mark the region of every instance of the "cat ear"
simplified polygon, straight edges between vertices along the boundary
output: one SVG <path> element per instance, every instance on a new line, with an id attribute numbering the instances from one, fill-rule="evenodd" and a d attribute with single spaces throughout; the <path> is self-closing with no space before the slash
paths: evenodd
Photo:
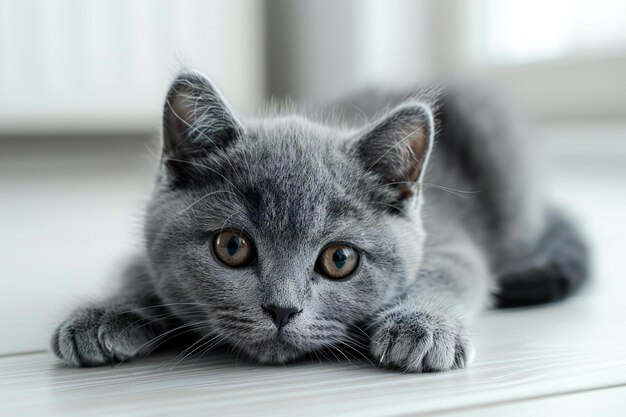
<path id="1" fill-rule="evenodd" d="M 170 88 L 164 105 L 163 124 L 163 151 L 164 157 L 174 159 L 185 159 L 195 153 L 204 152 L 213 148 L 222 149 L 242 133 L 243 128 L 216 87 L 202 74 L 198 72 L 186 72 L 181 74 L 175 79 Z"/>
<path id="2" fill-rule="evenodd" d="M 386 184 L 397 190 L 399 200 L 405 200 L 417 194 L 422 180 L 433 143 L 434 129 L 433 115 L 429 107 L 423 103 L 409 103 L 400 105 L 365 130 L 360 136 L 356 143 L 356 152 L 364 167 L 367 171 L 378 175 L 382 183 Z"/>

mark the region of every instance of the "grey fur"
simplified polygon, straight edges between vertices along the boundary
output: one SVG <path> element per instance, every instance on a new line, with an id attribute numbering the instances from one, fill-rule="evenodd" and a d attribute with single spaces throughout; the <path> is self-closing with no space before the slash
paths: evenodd
<path id="1" fill-rule="evenodd" d="M 541 205 L 530 197 L 515 132 L 498 107 L 463 91 L 423 90 L 408 97 L 378 96 L 385 104 L 378 106 L 372 96 L 358 102 L 370 121 L 365 124 L 350 116 L 351 107 L 344 104 L 345 124 L 325 122 L 287 113 L 241 123 L 215 88 L 200 73 L 181 74 L 169 91 L 164 114 L 164 146 L 162 164 L 145 220 L 145 251 L 126 273 L 124 289 L 110 299 L 75 311 L 55 332 L 52 343 L 55 353 L 70 365 L 93 366 L 146 355 L 174 333 L 192 331 L 199 339 L 183 353 L 202 352 L 223 343 L 262 363 L 283 363 L 326 348 L 361 347 L 356 337 L 364 334 L 370 356 L 379 364 L 408 371 L 441 371 L 465 366 L 472 350 L 467 331 L 473 317 L 488 304 L 490 291 L 497 291 L 497 272 L 532 255 L 543 229 Z M 258 263 L 241 269 L 228 268 L 213 257 L 211 246 L 213 233 L 228 228 L 245 231 L 254 241 L 258 254 Z M 315 262 L 321 250 L 330 242 L 346 242 L 360 250 L 361 265 L 350 278 L 332 282 L 315 271 Z M 270 304 L 302 310 L 279 332 L 262 306 Z M 374 115 L 386 106 L 394 107 L 381 116 Z"/>

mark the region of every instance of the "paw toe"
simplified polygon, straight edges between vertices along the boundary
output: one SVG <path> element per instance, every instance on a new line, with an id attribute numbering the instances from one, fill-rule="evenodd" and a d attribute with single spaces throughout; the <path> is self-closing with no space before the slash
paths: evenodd
<path id="1" fill-rule="evenodd" d="M 78 314 L 68 320 L 59 327 L 53 336 L 52 341 L 52 348 L 55 354 L 69 365 L 74 366 L 98 366 L 109 362 L 109 358 L 101 348 L 97 335 L 100 324 L 99 319 L 101 315 L 98 312 L 91 311 Z"/>
<path id="2" fill-rule="evenodd" d="M 455 369 L 462 369 L 468 364 L 471 359 L 473 353 L 473 349 L 471 344 L 467 338 L 463 335 L 459 335 L 456 339 L 455 348 L 454 362 L 452 368 Z"/>

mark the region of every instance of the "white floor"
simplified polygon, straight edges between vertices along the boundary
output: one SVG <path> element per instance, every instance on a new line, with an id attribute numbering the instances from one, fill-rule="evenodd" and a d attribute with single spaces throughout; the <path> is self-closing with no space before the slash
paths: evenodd
<path id="1" fill-rule="evenodd" d="M 71 183 L 59 176 L 48 178 L 51 185 L 75 188 L 42 194 L 44 176 L 34 168 L 19 176 L 20 188 L 2 183 L 3 191 L 13 190 L 12 198 L 24 197 L 22 205 L 13 198 L 8 206 L 16 216 L 24 207 L 41 210 L 18 218 L 27 226 L 19 244 L 26 245 L 38 235 L 32 223 L 41 228 L 51 217 L 40 204 L 47 204 L 61 220 L 42 241 L 34 242 L 31 262 L 24 262 L 24 251 L 19 252 L 24 273 L 15 259 L 19 251 L 1 241 L 11 269 L 4 262 L 0 340 L 1 351 L 8 354 L 0 357 L 0 416 L 193 415 L 353 415 L 357 416 L 443 414 L 458 416 L 547 415 L 626 416 L 626 285 L 622 263 L 626 239 L 626 160 L 620 134 L 614 142 L 618 147 L 603 153 L 594 145 L 593 152 L 575 148 L 562 131 L 548 133 L 555 137 L 547 151 L 554 163 L 543 181 L 545 188 L 583 224 L 594 249 L 594 276 L 592 284 L 568 302 L 536 308 L 486 312 L 473 331 L 478 355 L 467 370 L 441 374 L 409 375 L 374 368 L 366 362 L 353 361 L 298 364 L 285 367 L 264 367 L 217 355 L 197 361 L 193 359 L 177 364 L 162 357 L 114 368 L 65 370 L 50 353 L 44 351 L 50 318 L 47 314 L 69 299 L 59 295 L 87 289 L 95 280 L 92 276 L 80 283 L 81 274 L 97 273 L 98 279 L 127 245 L 121 241 L 120 253 L 114 246 L 115 239 L 128 239 L 123 227 L 132 223 L 133 202 L 148 184 L 152 161 L 148 152 L 143 164 L 129 168 L 132 156 L 120 161 L 112 154 L 82 168 Z M 63 237 L 64 246 L 55 245 L 55 233 L 64 233 L 63 224 L 94 222 L 93 231 L 84 226 L 68 229 L 73 240 L 84 229 L 86 246 L 80 250 L 73 269 L 62 249 L 79 250 L 81 245 Z M 29 177 L 38 193 L 19 197 L 16 191 L 28 185 Z M 49 244 L 54 255 L 38 263 L 37 256 Z M 6 272 L 22 273 L 16 283 L 6 281 Z M 103 234 L 104 250 L 96 253 L 98 232 Z M 3 230 L 18 230 L 4 216 Z M 67 263 L 71 280 L 58 277 Z M 77 198 L 75 207 L 62 199 L 69 194 Z M 104 179 L 96 190 L 90 183 L 93 178 Z M 50 277 L 47 282 L 37 279 L 37 273 Z M 75 212 L 63 212 L 62 207 L 74 207 Z M 97 264 L 79 270 L 90 261 Z M 103 197 L 117 195 L 117 201 Z M 120 164 L 110 168 L 110 160 Z M 94 200 L 83 201 L 81 194 Z M 42 168 L 36 160 L 31 166 Z M 26 354 L 27 349 L 40 352 Z"/>

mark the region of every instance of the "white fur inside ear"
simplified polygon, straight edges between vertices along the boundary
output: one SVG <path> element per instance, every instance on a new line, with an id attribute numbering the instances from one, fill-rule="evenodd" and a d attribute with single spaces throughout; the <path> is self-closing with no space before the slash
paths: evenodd
<path id="1" fill-rule="evenodd" d="M 185 91 L 181 91 L 169 98 L 167 104 L 174 117 L 184 124 L 190 126 L 194 124 L 196 118 L 195 115 L 193 102 L 196 101 L 190 93 Z"/>

